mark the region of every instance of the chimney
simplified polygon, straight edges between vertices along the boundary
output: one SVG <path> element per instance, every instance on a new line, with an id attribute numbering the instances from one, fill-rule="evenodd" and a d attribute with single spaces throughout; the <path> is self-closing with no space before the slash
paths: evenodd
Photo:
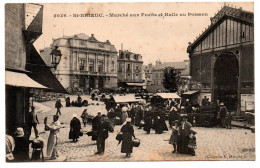
<path id="1" fill-rule="evenodd" d="M 94 34 L 91 34 L 91 37 L 94 37 Z"/>

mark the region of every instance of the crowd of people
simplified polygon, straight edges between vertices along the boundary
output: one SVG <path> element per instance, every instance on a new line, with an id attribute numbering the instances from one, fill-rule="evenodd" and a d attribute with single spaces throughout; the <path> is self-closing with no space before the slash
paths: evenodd
<path id="1" fill-rule="evenodd" d="M 80 117 L 85 128 L 88 122 L 92 123 L 92 128 L 90 132 L 86 132 L 97 145 L 97 150 L 96 154 L 104 155 L 105 147 L 105 142 L 109 135 L 109 132 L 113 133 L 115 125 L 123 125 L 118 136 L 116 137 L 122 137 L 117 139 L 121 144 L 121 152 L 126 154 L 126 157 L 130 157 L 133 150 L 133 145 L 137 138 L 135 137 L 134 130 L 134 126 L 138 129 L 142 129 L 149 135 L 153 129 L 156 134 L 160 134 L 171 129 L 171 135 L 169 138 L 169 142 L 173 147 L 173 153 L 187 154 L 195 156 L 196 142 L 196 136 L 197 132 L 192 129 L 192 125 L 196 122 L 188 119 L 189 114 L 197 111 L 199 107 L 192 105 L 188 99 L 181 104 L 173 100 L 168 100 L 161 106 L 154 106 L 149 103 L 130 103 L 116 104 L 116 106 L 106 106 L 107 114 L 102 114 L 100 110 L 95 117 L 90 120 L 90 116 L 85 108 Z M 24 136 L 24 129 L 20 127 L 16 130 L 14 139 L 12 136 L 6 135 L 6 143 L 7 149 L 6 156 L 7 160 L 24 161 L 29 160 L 28 146 L 32 141 L 27 140 Z M 61 112 L 62 105 L 60 99 L 58 99 L 55 105 L 57 109 L 56 115 L 53 116 L 53 120 L 50 125 L 47 122 L 47 118 L 44 119 L 45 131 L 50 131 L 47 146 L 47 156 L 51 159 L 56 159 L 59 155 L 57 150 L 58 136 L 61 126 L 59 119 Z M 69 137 L 75 144 L 83 134 L 81 122 L 77 116 L 77 114 L 73 114 L 70 124 Z M 228 113 L 226 108 L 223 102 L 221 102 L 219 108 L 218 117 L 220 126 L 231 129 L 231 124 L 232 116 L 230 112 Z M 31 133 L 31 129 L 34 128 L 35 137 L 36 141 L 42 142 L 38 134 L 37 125 L 39 121 L 34 107 L 32 107 L 29 116 L 29 138 Z M 82 99 L 79 95 L 76 101 L 77 107 L 81 107 L 83 103 Z M 202 106 L 210 106 L 210 102 L 206 97 L 202 101 Z M 70 98 L 68 96 L 65 100 L 67 108 L 71 106 Z M 166 119 L 169 119 L 169 128 L 166 123 Z"/>

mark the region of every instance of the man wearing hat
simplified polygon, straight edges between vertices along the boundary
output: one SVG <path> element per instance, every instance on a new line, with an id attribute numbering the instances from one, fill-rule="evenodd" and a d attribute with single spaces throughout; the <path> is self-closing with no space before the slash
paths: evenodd
<path id="1" fill-rule="evenodd" d="M 223 127 L 224 129 L 225 125 L 225 118 L 227 114 L 227 108 L 225 107 L 223 102 L 221 102 L 220 105 L 220 119 L 221 127 Z"/>
<path id="2" fill-rule="evenodd" d="M 104 114 L 97 119 L 96 131 L 97 139 L 96 137 L 97 143 L 97 152 L 94 154 L 100 154 L 100 155 L 104 154 L 105 146 L 105 141 L 108 137 L 108 131 L 109 131 L 113 132 L 113 128 L 110 123 L 109 120 L 105 114 Z M 98 115 L 101 115 L 101 112 L 99 112 Z"/>
<path id="3" fill-rule="evenodd" d="M 101 135 L 102 130 L 100 130 L 101 128 L 101 111 L 99 110 L 97 114 L 98 115 L 94 117 L 92 121 L 92 132 L 93 130 L 92 140 L 96 140 L 97 142 L 97 149 L 98 151 L 94 154 L 101 154 L 102 152 L 102 148 L 104 148 L 104 143 L 105 141 L 101 138 L 103 137 L 97 135 Z"/>
<path id="4" fill-rule="evenodd" d="M 29 149 L 28 151 L 29 146 L 29 142 L 24 136 L 24 131 L 22 127 L 18 127 L 16 130 L 15 135 L 16 135 L 14 139 L 15 143 L 15 147 L 13 152 L 14 160 L 15 161 L 21 162 L 28 161 L 29 157 Z"/>

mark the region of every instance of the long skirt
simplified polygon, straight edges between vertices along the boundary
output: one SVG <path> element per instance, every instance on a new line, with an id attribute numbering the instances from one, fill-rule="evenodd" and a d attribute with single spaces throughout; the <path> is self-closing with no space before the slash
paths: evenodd
<path id="1" fill-rule="evenodd" d="M 121 149 L 121 153 L 132 153 L 133 146 L 132 143 L 132 134 L 124 133 L 123 136 L 122 144 Z"/>
<path id="2" fill-rule="evenodd" d="M 57 140 L 58 138 L 56 134 L 54 134 L 50 133 L 48 140 L 47 147 L 47 156 L 51 156 L 52 153 L 57 144 Z"/>

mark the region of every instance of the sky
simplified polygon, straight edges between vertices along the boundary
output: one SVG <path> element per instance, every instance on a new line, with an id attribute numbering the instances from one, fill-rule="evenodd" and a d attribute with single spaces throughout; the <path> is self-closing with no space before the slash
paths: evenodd
<path id="1" fill-rule="evenodd" d="M 61 4 L 49 3 L 45 3 L 43 11 L 43 33 L 34 44 L 37 50 L 43 49 L 45 47 L 49 47 L 53 39 L 61 37 L 64 35 L 68 36 L 76 34 L 83 33 L 89 36 L 93 33 L 96 39 L 103 42 L 108 40 L 115 46 L 117 50 L 121 50 L 121 44 L 123 44 L 123 49 L 132 51 L 132 52 L 141 54 L 143 57 L 144 64 L 153 63 L 158 59 L 164 62 L 176 62 L 189 59 L 188 55 L 186 51 L 189 42 L 193 42 L 210 24 L 210 17 L 212 17 L 224 6 L 224 2 L 214 2 L 180 3 L 176 2 L 170 3 L 137 3 L 65 3 Z M 254 6 L 252 2 L 241 2 L 239 3 L 231 2 L 225 4 L 237 8 L 241 7 L 245 10 L 253 12 L 254 10 Z M 66 14 L 67 16 L 75 14 L 87 14 L 101 14 L 105 17 L 54 17 L 55 14 Z M 163 13 L 164 17 L 155 16 L 137 17 L 130 17 L 130 14 L 137 14 L 141 15 L 141 13 L 149 14 L 153 15 Z M 119 14 L 128 13 L 128 17 L 108 17 L 109 13 Z M 188 13 L 204 13 L 208 16 L 188 16 Z M 178 16 L 165 16 L 165 13 L 173 14 L 172 13 L 178 14 Z M 180 14 L 186 14 L 186 16 L 180 16 Z"/>

